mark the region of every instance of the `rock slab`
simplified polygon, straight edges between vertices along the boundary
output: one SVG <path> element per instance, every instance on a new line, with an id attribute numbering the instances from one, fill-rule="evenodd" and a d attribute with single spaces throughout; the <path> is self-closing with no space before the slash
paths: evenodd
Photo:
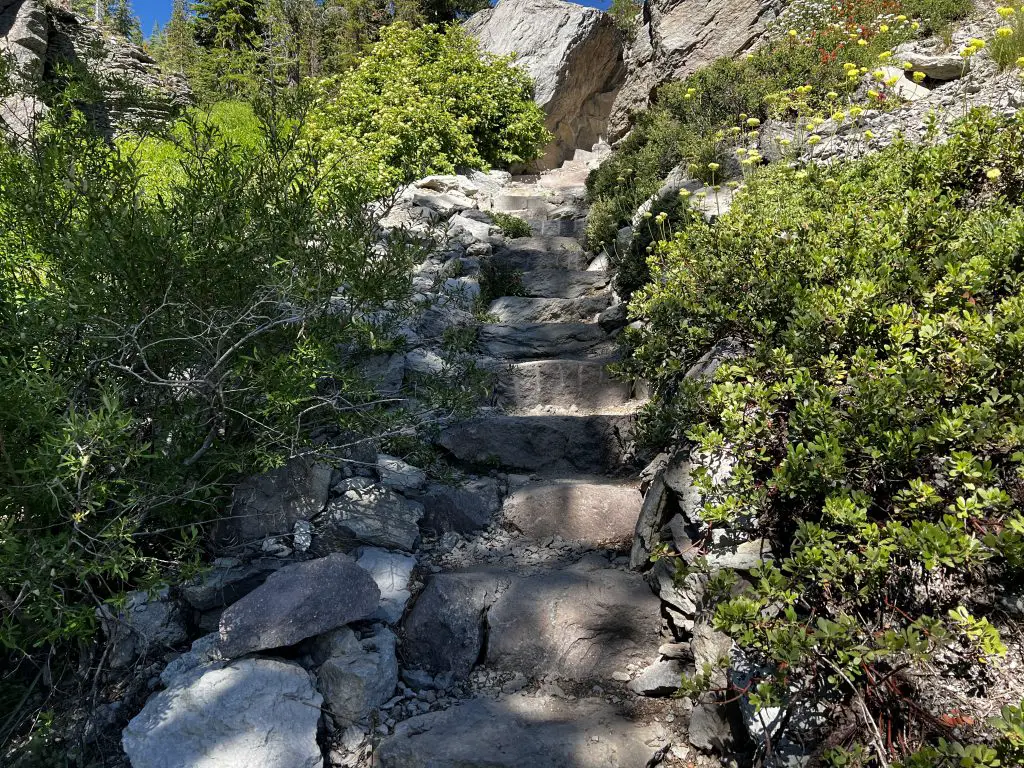
<path id="1" fill-rule="evenodd" d="M 464 768 L 468 766 L 486 766 L 490 768 L 566 768 L 644 768 L 660 746 L 651 727 L 630 721 L 605 700 L 588 698 L 573 702 L 549 696 L 527 697 L 513 695 L 495 699 L 475 699 L 447 710 L 414 717 L 398 726 L 394 735 L 384 742 L 378 752 L 381 768 Z"/>
<path id="2" fill-rule="evenodd" d="M 598 10 L 559 0 L 502 0 L 495 7 L 478 12 L 465 23 L 465 30 L 479 41 L 483 51 L 501 56 L 516 54 L 516 64 L 527 72 L 535 82 L 535 101 L 546 113 L 546 126 L 555 138 L 537 165 L 541 169 L 553 168 L 572 158 L 576 149 L 588 150 L 604 136 L 611 106 L 624 75 L 621 40 L 610 17 Z"/>
<path id="3" fill-rule="evenodd" d="M 296 664 L 267 659 L 246 659 L 190 672 L 182 676 L 169 688 L 151 697 L 140 714 L 131 720 L 122 735 L 122 744 L 133 768 L 277 768 L 321 768 L 323 761 L 316 737 L 322 698 L 316 691 L 308 673 Z"/>

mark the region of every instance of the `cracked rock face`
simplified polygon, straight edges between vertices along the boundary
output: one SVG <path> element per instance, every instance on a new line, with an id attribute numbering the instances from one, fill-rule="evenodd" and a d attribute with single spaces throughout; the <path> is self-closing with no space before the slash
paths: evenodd
<path id="1" fill-rule="evenodd" d="M 621 40 L 610 17 L 600 11 L 560 0 L 502 0 L 496 7 L 478 12 L 465 23 L 466 31 L 479 41 L 483 50 L 499 56 L 515 54 L 517 64 L 535 80 L 535 99 L 547 115 L 546 126 L 555 137 L 537 166 L 542 169 L 553 168 L 572 157 L 577 148 L 588 150 L 605 135 L 608 116 L 623 76 Z"/>
<path id="2" fill-rule="evenodd" d="M 632 123 L 632 115 L 648 107 L 654 90 L 663 83 L 682 79 L 722 57 L 731 57 L 748 50 L 755 44 L 770 22 L 774 20 L 782 5 L 775 0 L 711 0 L 705 3 L 695 3 L 684 0 L 646 0 L 641 23 L 625 56 L 628 73 L 613 105 L 609 120 L 609 140 L 614 141 L 626 134 Z"/>

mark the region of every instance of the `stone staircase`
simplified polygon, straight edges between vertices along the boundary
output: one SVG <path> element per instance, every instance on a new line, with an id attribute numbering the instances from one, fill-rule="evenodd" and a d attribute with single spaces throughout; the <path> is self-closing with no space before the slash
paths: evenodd
<path id="1" fill-rule="evenodd" d="M 509 490 L 490 540 L 464 542 L 453 552 L 438 554 L 434 571 L 403 623 L 404 665 L 434 675 L 484 681 L 478 693 L 447 710 L 420 715 L 399 724 L 377 751 L 382 768 L 471 765 L 644 767 L 661 745 L 681 740 L 672 729 L 674 700 L 641 699 L 625 687 L 632 673 L 656 659 L 665 634 L 658 601 L 640 575 L 629 570 L 627 553 L 643 497 L 624 464 L 637 400 L 629 383 L 610 378 L 606 365 L 617 357 L 616 329 L 604 329 L 596 318 L 615 302 L 609 272 L 590 268 L 591 260 L 576 240 L 566 237 L 557 202 L 569 196 L 548 177 L 517 180 L 494 199 L 494 209 L 529 215 L 535 237 L 512 241 L 492 255 L 503 266 L 521 270 L 525 296 L 499 297 L 489 308 L 496 321 L 480 328 L 479 350 L 499 376 L 493 404 L 473 416 L 448 425 L 436 441 L 457 461 L 471 469 L 491 468 L 507 475 Z M 571 185 L 586 158 L 576 167 L 562 170 Z"/>

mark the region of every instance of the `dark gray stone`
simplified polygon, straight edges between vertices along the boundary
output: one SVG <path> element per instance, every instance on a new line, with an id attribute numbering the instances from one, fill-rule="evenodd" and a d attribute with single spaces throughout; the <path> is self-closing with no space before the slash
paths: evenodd
<path id="1" fill-rule="evenodd" d="M 562 357 L 575 359 L 604 358 L 615 354 L 617 346 L 599 325 L 587 323 L 535 323 L 515 325 L 484 325 L 480 327 L 479 340 L 481 347 L 489 356 L 513 360 L 524 360 Z"/>
<path id="2" fill-rule="evenodd" d="M 214 561 L 210 570 L 190 581 L 181 587 L 182 596 L 197 611 L 207 611 L 230 605 L 262 584 L 270 574 L 288 564 L 277 558 L 258 558 L 249 563 L 245 563 L 235 558 L 221 558 Z"/>
<path id="3" fill-rule="evenodd" d="M 152 596 L 142 590 L 129 593 L 122 608 L 117 611 L 113 606 L 105 605 L 96 610 L 108 644 L 106 664 L 115 669 L 126 667 L 138 658 L 154 652 L 161 652 L 181 646 L 188 638 L 182 612 L 177 603 L 169 597 L 168 589 L 165 587 Z"/>
<path id="4" fill-rule="evenodd" d="M 613 470 L 621 465 L 623 451 L 631 436 L 632 417 L 615 415 L 571 416 L 551 416 L 545 415 L 513 416 L 486 414 L 460 421 L 442 430 L 438 443 L 458 459 L 469 463 L 535 471 L 540 470 L 577 470 L 599 474 Z"/>
<path id="5" fill-rule="evenodd" d="M 434 535 L 442 535 L 448 532 L 469 533 L 488 526 L 493 517 L 501 508 L 501 498 L 497 481 L 490 478 L 473 478 L 458 487 L 436 483 L 432 483 L 423 494 L 417 497 L 424 507 L 424 516 L 420 524 L 422 529 Z"/>
<path id="6" fill-rule="evenodd" d="M 244 544 L 258 542 L 267 536 L 292 533 L 296 521 L 312 519 L 322 511 L 327 501 L 332 473 L 329 466 L 303 458 L 298 458 L 279 468 L 243 481 L 234 490 L 230 518 L 221 523 L 219 534 L 222 540 L 229 543 Z"/>
<path id="7" fill-rule="evenodd" d="M 403 661 L 410 667 L 424 670 L 433 674 L 451 672 L 458 678 L 465 677 L 477 662 L 484 644 L 486 612 L 510 582 L 510 576 L 496 571 L 480 569 L 437 574 L 431 577 L 404 621 Z"/>
<path id="8" fill-rule="evenodd" d="M 225 658 L 234 658 L 251 652 L 287 646 L 372 615 L 378 608 L 380 592 L 372 577 L 351 558 L 342 554 L 333 554 L 326 557 L 286 567 L 269 576 L 264 584 L 225 610 L 220 619 L 221 652 Z"/>
<path id="9" fill-rule="evenodd" d="M 339 628 L 314 642 L 314 655 L 321 662 L 316 671 L 318 690 L 324 695 L 324 703 L 339 724 L 348 724 L 363 721 L 391 697 L 398 682 L 398 667 L 396 655 L 396 637 L 388 628 L 378 627 L 374 633 L 360 641 L 349 628 Z"/>
<path id="10" fill-rule="evenodd" d="M 361 544 L 413 552 L 419 540 L 418 522 L 423 515 L 423 506 L 382 486 L 349 483 L 341 496 L 332 500 L 322 515 L 315 520 L 314 550 L 319 553 L 351 549 Z"/>
<path id="11" fill-rule="evenodd" d="M 533 297 L 552 298 L 568 298 L 573 299 L 598 293 L 609 287 L 611 277 L 609 272 L 554 269 L 535 269 L 522 275 L 522 284 L 525 295 Z"/>

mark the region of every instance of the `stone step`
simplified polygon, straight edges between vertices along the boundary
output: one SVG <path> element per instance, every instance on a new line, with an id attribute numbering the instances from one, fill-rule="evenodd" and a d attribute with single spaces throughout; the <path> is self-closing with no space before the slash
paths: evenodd
<path id="1" fill-rule="evenodd" d="M 492 669 L 517 671 L 532 679 L 548 676 L 564 680 L 597 682 L 607 686 L 613 674 L 634 663 L 641 667 L 656 656 L 660 641 L 660 601 L 639 573 L 609 567 L 609 560 L 600 553 L 591 553 L 571 565 L 529 573 L 498 568 L 476 567 L 432 575 L 403 622 L 403 654 L 406 665 L 435 674 L 451 673 L 456 679 L 463 678 L 481 661 Z"/>
<path id="2" fill-rule="evenodd" d="M 414 717 L 400 724 L 392 736 L 384 740 L 376 754 L 380 768 L 460 768 L 483 765 L 493 768 L 561 768 L 568 766 L 583 768 L 639 768 L 651 764 L 659 747 L 657 726 L 630 719 L 620 708 L 598 697 L 571 701 L 551 695 L 529 696 L 510 695 L 497 698 L 474 698 L 448 709 Z"/>
<path id="3" fill-rule="evenodd" d="M 478 336 L 479 347 L 487 356 L 512 360 L 530 360 L 554 358 L 560 356 L 576 359 L 608 358 L 617 352 L 617 344 L 598 324 L 584 323 L 531 323 L 522 325 L 488 324 L 480 326 Z"/>
<path id="4" fill-rule="evenodd" d="M 582 236 L 586 229 L 586 223 L 584 219 L 551 219 L 526 217 L 533 233 L 540 236 L 554 236 L 577 237 Z"/>
<path id="5" fill-rule="evenodd" d="M 509 412 L 524 412 L 541 406 L 566 411 L 576 411 L 584 413 L 600 413 L 625 407 L 631 403 L 632 387 L 630 382 L 613 379 L 607 369 L 607 360 L 539 360 L 514 364 L 499 374 L 496 388 L 497 404 Z"/>
<path id="6" fill-rule="evenodd" d="M 590 257 L 580 248 L 559 247 L 568 239 L 559 236 L 539 237 L 524 238 L 511 241 L 509 245 L 495 252 L 493 259 L 499 265 L 524 272 L 540 269 L 588 270 Z"/>
<path id="7" fill-rule="evenodd" d="M 544 215 L 553 210 L 556 206 L 549 202 L 544 195 L 514 194 L 500 194 L 493 198 L 491 203 L 492 209 L 500 212 L 515 213 L 528 212 L 534 215 Z"/>
<path id="8" fill-rule="evenodd" d="M 612 299 L 611 293 L 600 293 L 595 295 L 572 299 L 517 297 L 508 296 L 498 298 L 489 306 L 488 311 L 501 324 L 559 323 L 568 322 L 594 322 L 598 315 L 610 306 Z"/>
<path id="9" fill-rule="evenodd" d="M 496 413 L 485 413 L 455 423 L 441 430 L 436 442 L 460 461 L 480 466 L 489 466 L 528 471 L 551 471 L 574 470 L 597 474 L 615 470 L 621 465 L 624 448 L 631 438 L 633 418 L 630 414 L 596 414 L 584 416 L 554 415 L 508 415 Z"/>
<path id="10" fill-rule="evenodd" d="M 542 544 L 556 536 L 568 542 L 579 543 L 595 548 L 631 542 L 642 503 L 642 497 L 638 488 L 603 478 L 569 478 L 530 480 L 514 487 L 504 501 L 502 513 L 503 520 L 515 528 L 528 541 Z"/>
<path id="11" fill-rule="evenodd" d="M 522 274 L 522 284 L 525 295 L 531 297 L 554 298 L 577 298 L 601 292 L 610 287 L 611 273 L 604 271 L 585 271 L 544 268 L 531 270 Z"/>

